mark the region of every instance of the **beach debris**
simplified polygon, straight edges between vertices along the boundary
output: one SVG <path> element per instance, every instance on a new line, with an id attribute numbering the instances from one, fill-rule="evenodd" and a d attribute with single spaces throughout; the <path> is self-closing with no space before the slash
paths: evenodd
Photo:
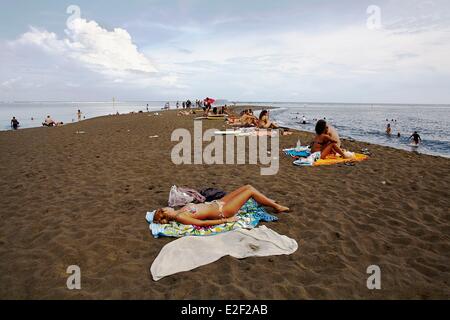
<path id="1" fill-rule="evenodd" d="M 386 181 L 384 181 L 380 182 L 384 185 L 386 185 Z"/>
<path id="2" fill-rule="evenodd" d="M 346 166 L 355 166 L 355 163 L 353 162 L 347 162 L 343 164 Z"/>
<path id="3" fill-rule="evenodd" d="M 153 135 L 155 136 L 149 136 L 149 138 L 159 138 L 159 136 L 157 135 Z"/>
<path id="4" fill-rule="evenodd" d="M 76 134 L 85 134 L 85 132 L 83 131 L 76 131 Z"/>
<path id="5" fill-rule="evenodd" d="M 362 148 L 361 151 L 362 154 L 370 156 L 371 154 L 372 156 L 372 154 L 368 148 Z"/>

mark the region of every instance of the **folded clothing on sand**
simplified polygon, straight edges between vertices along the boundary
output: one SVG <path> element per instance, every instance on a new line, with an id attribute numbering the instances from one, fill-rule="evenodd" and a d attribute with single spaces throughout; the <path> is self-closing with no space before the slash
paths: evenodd
<path id="1" fill-rule="evenodd" d="M 204 189 L 201 189 L 199 193 L 204 197 L 206 202 L 210 202 L 215 200 L 219 200 L 223 198 L 227 194 L 225 191 L 215 188 L 208 188 Z"/>
<path id="2" fill-rule="evenodd" d="M 300 159 L 293 162 L 295 165 L 302 166 L 312 166 L 316 163 L 315 162 L 319 160 L 321 156 L 321 152 L 320 151 L 311 154 L 305 158 L 300 158 Z"/>
<path id="3" fill-rule="evenodd" d="M 278 218 L 270 214 L 253 199 L 250 199 L 239 211 L 238 216 L 238 221 L 214 226 L 202 227 L 191 225 L 186 225 L 173 221 L 168 224 L 161 225 L 153 222 L 154 212 L 147 212 L 146 219 L 149 224 L 152 235 L 156 238 L 163 236 L 168 237 L 174 237 L 178 238 L 188 236 L 207 236 L 242 228 L 249 229 L 256 227 L 260 221 L 270 222 L 279 220 Z"/>
<path id="4" fill-rule="evenodd" d="M 254 256 L 288 255 L 293 253 L 298 249 L 298 245 L 295 240 L 280 234 L 264 226 L 250 230 L 234 230 L 224 234 L 220 234 L 213 237 L 187 237 L 173 241 L 165 246 L 163 248 L 153 263 L 150 271 L 155 282 L 167 276 L 177 273 L 192 270 L 196 268 L 216 261 L 224 256 L 229 255 L 238 259 Z"/>

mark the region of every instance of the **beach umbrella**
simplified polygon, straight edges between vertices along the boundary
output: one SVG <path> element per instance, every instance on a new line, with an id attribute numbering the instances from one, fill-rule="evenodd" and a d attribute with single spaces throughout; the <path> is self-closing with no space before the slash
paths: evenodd
<path id="1" fill-rule="evenodd" d="M 211 98 L 206 98 L 204 101 L 205 103 L 214 104 L 216 100 Z"/>

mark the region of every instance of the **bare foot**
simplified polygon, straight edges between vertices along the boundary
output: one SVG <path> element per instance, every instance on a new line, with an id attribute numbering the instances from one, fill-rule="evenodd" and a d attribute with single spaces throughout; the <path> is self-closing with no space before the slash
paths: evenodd
<path id="1" fill-rule="evenodd" d="M 278 213 L 285 212 L 289 211 L 290 209 L 290 208 L 283 206 L 279 205 L 274 209 L 277 210 Z"/>

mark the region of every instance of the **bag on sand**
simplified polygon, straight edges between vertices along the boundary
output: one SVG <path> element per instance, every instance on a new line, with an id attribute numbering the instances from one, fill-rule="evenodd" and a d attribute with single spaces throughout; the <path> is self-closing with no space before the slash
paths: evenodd
<path id="1" fill-rule="evenodd" d="M 178 191 L 180 191 L 194 198 L 194 202 L 197 203 L 204 203 L 206 199 L 204 196 L 203 196 L 197 191 L 191 188 L 183 187 L 178 187 Z"/>
<path id="2" fill-rule="evenodd" d="M 222 199 L 226 194 L 227 193 L 222 190 L 214 188 L 207 188 L 200 191 L 200 194 L 205 197 L 207 202 L 210 202 L 216 200 Z"/>
<path id="3" fill-rule="evenodd" d="M 181 191 L 176 187 L 178 186 L 173 186 L 170 191 L 168 204 L 170 208 L 171 207 L 183 206 L 189 203 L 192 203 L 194 199 L 193 197 L 186 193 Z"/>

